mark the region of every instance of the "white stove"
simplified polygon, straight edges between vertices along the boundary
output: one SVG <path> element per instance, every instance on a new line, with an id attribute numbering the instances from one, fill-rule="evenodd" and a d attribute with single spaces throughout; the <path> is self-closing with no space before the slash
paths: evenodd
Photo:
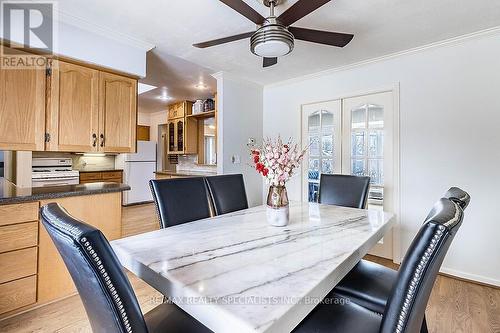
<path id="1" fill-rule="evenodd" d="M 33 158 L 32 163 L 32 187 L 42 187 L 51 186 L 70 185 L 79 184 L 79 171 L 72 169 L 72 158 Z"/>

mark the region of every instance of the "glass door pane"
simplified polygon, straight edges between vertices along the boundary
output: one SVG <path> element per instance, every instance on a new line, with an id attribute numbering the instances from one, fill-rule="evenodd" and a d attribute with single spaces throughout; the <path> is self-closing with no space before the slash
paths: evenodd
<path id="1" fill-rule="evenodd" d="M 303 164 L 308 169 L 303 171 L 303 179 L 304 185 L 303 200 L 307 200 L 310 202 L 317 202 L 319 194 L 319 185 L 321 174 L 325 174 L 340 173 L 340 153 L 341 149 L 340 134 L 341 120 L 340 101 L 329 102 L 303 106 L 303 112 L 302 119 L 303 127 L 302 132 L 303 141 L 310 144 L 305 161 Z"/>
<path id="2" fill-rule="evenodd" d="M 394 203 L 395 197 L 394 189 L 395 175 L 394 165 L 398 162 L 394 160 L 393 133 L 394 120 L 393 107 L 393 97 L 391 92 L 384 92 L 343 99 L 342 104 L 343 127 L 342 132 L 344 147 L 342 154 L 342 173 L 370 177 L 370 185 L 368 201 L 368 208 L 393 212 L 395 211 Z M 389 232 L 378 245 L 374 247 L 369 253 L 387 258 L 392 258 L 392 236 Z"/>

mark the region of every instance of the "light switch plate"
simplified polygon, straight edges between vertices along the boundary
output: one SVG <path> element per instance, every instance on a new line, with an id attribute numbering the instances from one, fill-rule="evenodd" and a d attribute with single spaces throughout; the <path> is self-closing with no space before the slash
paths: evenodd
<path id="1" fill-rule="evenodd" d="M 238 155 L 233 155 L 231 158 L 232 163 L 235 164 L 240 164 L 241 162 L 241 157 Z"/>

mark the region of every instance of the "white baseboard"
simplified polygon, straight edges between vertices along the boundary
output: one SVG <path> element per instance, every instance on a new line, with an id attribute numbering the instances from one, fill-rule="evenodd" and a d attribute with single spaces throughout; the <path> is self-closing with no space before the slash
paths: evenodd
<path id="1" fill-rule="evenodd" d="M 500 287 L 500 280 L 486 277 L 474 274 L 472 274 L 444 267 L 441 267 L 440 272 L 446 274 L 461 278 L 486 284 L 498 287 Z"/>

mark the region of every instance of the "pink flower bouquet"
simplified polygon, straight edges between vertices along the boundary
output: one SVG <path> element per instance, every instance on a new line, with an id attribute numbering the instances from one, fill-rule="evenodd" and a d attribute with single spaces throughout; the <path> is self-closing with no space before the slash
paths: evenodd
<path id="1" fill-rule="evenodd" d="M 307 148 L 301 150 L 298 144 L 294 144 L 292 139 L 289 139 L 287 143 L 284 143 L 280 136 L 275 140 L 267 138 L 263 142 L 261 149 L 252 149 L 251 152 L 252 160 L 257 171 L 265 178 L 267 183 L 271 186 L 284 186 L 287 181 L 291 178 L 299 167 L 307 149 Z"/>

